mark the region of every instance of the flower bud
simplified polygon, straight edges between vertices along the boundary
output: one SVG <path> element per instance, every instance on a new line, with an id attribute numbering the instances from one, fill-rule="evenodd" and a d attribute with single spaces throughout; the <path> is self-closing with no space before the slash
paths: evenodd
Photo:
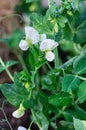
<path id="1" fill-rule="evenodd" d="M 58 31 L 58 25 L 59 24 L 55 23 L 54 28 L 55 33 L 59 32 Z"/>
<path id="2" fill-rule="evenodd" d="M 17 110 L 12 113 L 12 116 L 16 118 L 20 118 L 24 115 L 25 111 L 25 109 L 22 105 L 21 103 L 20 106 Z"/>
<path id="3" fill-rule="evenodd" d="M 28 50 L 29 47 L 27 41 L 23 40 L 21 40 L 19 44 L 19 47 L 22 48 L 20 49 L 24 51 Z"/>
<path id="4" fill-rule="evenodd" d="M 53 52 L 49 51 L 48 53 L 47 51 L 45 58 L 50 62 L 54 60 L 55 56 Z"/>
<path id="5" fill-rule="evenodd" d="M 19 125 L 18 130 L 27 130 L 25 127 L 20 126 Z"/>

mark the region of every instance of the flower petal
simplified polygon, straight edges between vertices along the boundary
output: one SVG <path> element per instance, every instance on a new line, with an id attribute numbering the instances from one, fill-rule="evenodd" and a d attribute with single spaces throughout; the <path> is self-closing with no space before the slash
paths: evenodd
<path id="1" fill-rule="evenodd" d="M 27 41 L 28 39 L 33 43 L 31 44 L 35 44 L 39 42 L 39 34 L 37 30 L 36 30 L 32 27 L 26 26 L 25 29 L 25 33 Z"/>
<path id="2" fill-rule="evenodd" d="M 48 53 L 47 51 L 45 58 L 50 62 L 54 60 L 55 56 L 53 52 L 49 51 Z"/>
<path id="3" fill-rule="evenodd" d="M 46 39 L 46 34 L 40 34 L 40 41 L 42 41 Z"/>
<path id="4" fill-rule="evenodd" d="M 43 51 L 50 51 L 57 47 L 58 46 L 58 42 L 53 41 L 55 40 L 50 39 L 46 39 L 42 41 L 40 45 L 40 50 Z"/>
<path id="5" fill-rule="evenodd" d="M 19 125 L 18 130 L 27 130 L 25 127 L 20 126 Z"/>
<path id="6" fill-rule="evenodd" d="M 20 49 L 24 51 L 28 50 L 29 47 L 27 41 L 23 40 L 21 40 L 19 44 L 19 47 L 22 48 Z"/>
<path id="7" fill-rule="evenodd" d="M 24 111 L 21 112 L 18 108 L 17 110 L 12 113 L 12 116 L 16 118 L 20 118 L 24 115 Z"/>
<path id="8" fill-rule="evenodd" d="M 25 109 L 21 103 L 20 106 L 17 110 L 12 113 L 12 116 L 16 118 L 19 118 L 23 116 L 25 112 Z"/>

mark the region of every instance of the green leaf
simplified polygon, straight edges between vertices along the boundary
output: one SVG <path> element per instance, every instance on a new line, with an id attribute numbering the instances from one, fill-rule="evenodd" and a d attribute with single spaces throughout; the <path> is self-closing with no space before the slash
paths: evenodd
<path id="1" fill-rule="evenodd" d="M 68 92 L 72 90 L 77 90 L 78 86 L 80 83 L 80 79 L 74 75 L 70 74 L 69 74 L 64 77 L 63 78 L 62 83 L 62 87 L 63 91 Z"/>
<path id="2" fill-rule="evenodd" d="M 63 112 L 63 117 L 64 115 L 65 120 L 72 122 L 73 121 L 73 117 L 78 118 L 82 120 L 86 120 L 86 112 L 82 109 L 79 107 L 75 107 L 77 108 L 69 109 L 68 109 Z"/>
<path id="3" fill-rule="evenodd" d="M 35 0 L 26 0 L 26 3 L 30 3 L 34 1 Z"/>
<path id="4" fill-rule="evenodd" d="M 4 72 L 4 68 L 1 64 L 0 66 L 0 74 L 3 70 Z"/>
<path id="5" fill-rule="evenodd" d="M 30 3 L 34 2 L 34 0 L 26 0 L 26 3 Z M 35 2 L 39 1 L 40 0 L 35 0 Z"/>
<path id="6" fill-rule="evenodd" d="M 86 99 L 86 81 L 82 82 L 79 86 L 79 88 L 77 92 L 78 96 L 78 99 L 80 103 L 83 103 Z"/>
<path id="7" fill-rule="evenodd" d="M 31 108 L 31 109 L 34 108 L 35 105 L 36 107 L 37 103 L 33 97 L 32 97 L 26 100 L 24 100 L 23 104 L 24 108 L 28 109 Z"/>
<path id="8" fill-rule="evenodd" d="M 75 0 L 77 1 L 73 0 L 72 1 L 72 6 L 74 10 L 75 8 L 75 10 L 79 8 L 79 1 L 81 0 Z"/>
<path id="9" fill-rule="evenodd" d="M 86 121 L 85 120 L 81 120 L 74 118 L 73 121 L 75 130 L 86 130 Z"/>
<path id="10" fill-rule="evenodd" d="M 86 10 L 84 10 L 81 14 L 77 21 L 75 25 L 75 29 L 74 42 L 81 44 L 86 42 L 86 34 L 85 36 L 86 32 Z"/>
<path id="11" fill-rule="evenodd" d="M 75 73 L 80 74 L 85 74 L 86 72 L 86 61 L 85 63 L 86 59 L 86 50 L 80 54 L 76 59 L 74 62 L 73 67 L 75 69 L 73 69 Z"/>
<path id="12" fill-rule="evenodd" d="M 30 79 L 31 77 L 29 73 L 23 70 L 22 71 L 17 73 L 18 79 L 20 79 L 21 82 L 27 82 L 25 83 L 30 82 Z"/>
<path id="13" fill-rule="evenodd" d="M 15 65 L 18 64 L 18 61 L 14 61 L 12 60 L 10 61 L 4 62 L 5 66 L 0 65 L 0 73 L 5 70 L 5 69 Z"/>
<path id="14" fill-rule="evenodd" d="M 74 127 L 72 122 L 61 120 L 60 123 L 65 129 L 63 130 L 74 130 Z"/>
<path id="15" fill-rule="evenodd" d="M 28 96 L 28 93 L 24 86 L 20 85 L 22 86 L 17 86 L 14 84 L 2 84 L 4 85 L 0 85 L 0 88 L 3 94 L 11 104 L 17 107 L 20 107 L 18 106 L 25 101 L 23 100 L 27 100 Z"/>
<path id="16" fill-rule="evenodd" d="M 39 99 L 42 104 L 42 105 L 46 105 L 46 108 L 48 106 L 49 108 L 48 100 L 48 96 L 44 93 L 41 91 L 40 91 L 37 96 L 38 96 Z"/>
<path id="17" fill-rule="evenodd" d="M 58 69 L 53 69 L 50 71 L 48 71 L 50 72 L 46 74 L 48 75 L 43 75 L 41 79 L 42 87 L 42 89 L 50 91 L 55 92 L 60 88 L 58 87 L 57 87 L 59 83 L 58 82 L 58 78 L 56 77 L 60 74 L 60 70 L 57 68 Z M 56 83 L 56 81 L 57 81 L 57 82 Z"/>
<path id="18" fill-rule="evenodd" d="M 43 64 L 44 59 L 40 58 L 39 55 L 40 51 L 39 53 L 39 48 L 36 47 L 38 46 L 34 46 L 32 47 L 31 47 L 28 53 L 29 57 L 28 55 L 28 60 L 31 66 L 31 67 L 35 68 L 33 67 L 40 67 L 41 63 Z"/>
<path id="19" fill-rule="evenodd" d="M 48 130 L 49 122 L 43 112 L 39 111 L 38 111 L 34 114 L 36 114 L 37 119 L 39 122 L 41 126 L 41 129 L 44 130 Z"/>
<path id="20" fill-rule="evenodd" d="M 46 12 L 46 17 L 45 15 L 46 19 L 51 20 L 55 19 L 58 15 L 58 8 L 55 2 L 52 0 L 52 2 L 50 2 L 50 6 Z"/>
<path id="21" fill-rule="evenodd" d="M 16 61 L 10 60 L 12 61 L 8 61 L 5 63 L 6 67 L 7 68 L 12 66 L 18 64 L 18 61 Z"/>
<path id="22" fill-rule="evenodd" d="M 75 130 L 72 128 L 70 128 L 71 126 L 68 127 L 67 125 L 67 127 L 61 126 L 60 127 L 59 126 L 57 130 Z"/>
<path id="23" fill-rule="evenodd" d="M 67 93 L 66 92 L 62 92 L 60 93 L 59 93 L 49 96 L 48 101 L 50 104 L 58 107 L 69 106 L 67 105 L 71 104 L 72 100 L 71 96 Z"/>
<path id="24" fill-rule="evenodd" d="M 85 36 L 86 30 L 86 21 L 80 25 L 77 29 L 74 36 L 74 41 L 77 43 L 81 44 L 86 42 L 86 34 Z"/>
<path id="25" fill-rule="evenodd" d="M 39 60 L 35 65 L 37 69 L 38 69 L 47 62 L 45 59 L 42 58 L 40 59 Z"/>
<path id="26" fill-rule="evenodd" d="M 35 60 L 32 52 L 30 50 L 29 53 L 29 58 L 28 56 L 29 64 L 32 65 L 30 66 L 34 68 L 35 66 Z"/>
<path id="27" fill-rule="evenodd" d="M 13 31 L 15 32 L 11 33 L 13 34 L 9 36 L 7 43 L 9 46 L 9 47 L 14 49 L 19 48 L 19 43 L 22 38 L 24 38 L 24 33 L 20 30 L 17 29 Z"/>
<path id="28" fill-rule="evenodd" d="M 61 64 L 60 68 L 67 69 L 67 67 L 71 66 L 73 63 L 75 59 L 76 61 L 77 56 L 74 57 L 70 59 L 62 65 Z"/>
<path id="29" fill-rule="evenodd" d="M 80 0 L 79 4 L 79 8 L 80 12 L 83 12 L 86 8 L 86 1 L 84 0 Z"/>
<path id="30" fill-rule="evenodd" d="M 30 89 L 29 91 L 28 88 L 24 86 L 22 82 L 21 81 L 21 74 L 19 73 L 15 73 L 14 76 L 14 84 L 4 84 L 0 85 L 0 88 L 3 94 L 11 104 L 17 107 L 19 107 L 19 106 L 21 103 L 24 104 L 24 107 L 27 108 L 32 106 L 33 102 L 34 101 L 30 100 L 30 95 L 29 97 L 30 93 Z"/>
<path id="31" fill-rule="evenodd" d="M 86 8 L 80 15 L 75 24 L 75 28 L 79 27 L 82 23 L 86 21 Z"/>
<path id="32" fill-rule="evenodd" d="M 51 27 L 52 29 L 51 25 L 47 19 L 48 18 L 46 18 L 43 16 L 39 14 L 35 13 L 31 14 L 31 17 L 30 18 L 34 27 L 38 30 L 40 34 L 41 34 L 45 33 L 47 36 L 51 36 L 52 38 L 53 34 L 52 30 Z"/>

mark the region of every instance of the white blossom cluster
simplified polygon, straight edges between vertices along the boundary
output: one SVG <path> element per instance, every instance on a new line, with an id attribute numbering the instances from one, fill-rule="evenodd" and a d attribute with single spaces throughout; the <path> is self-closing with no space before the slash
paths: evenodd
<path id="1" fill-rule="evenodd" d="M 46 34 L 39 34 L 37 30 L 36 30 L 32 27 L 27 26 L 26 28 L 25 26 L 25 40 L 21 40 L 19 44 L 19 46 L 23 51 L 27 51 L 29 47 L 33 45 L 34 44 L 40 43 L 40 47 L 39 47 L 42 52 L 45 52 L 45 57 L 49 62 L 50 60 L 50 62 L 54 60 L 55 56 L 53 52 L 51 51 L 58 46 L 58 42 L 55 41 L 51 39 L 47 39 L 46 36 Z M 25 109 L 21 103 L 19 107 L 19 108 L 12 113 L 12 116 L 16 118 L 20 118 L 24 115 L 25 111 Z M 19 125 L 18 130 L 27 130 L 27 129 L 21 126 L 20 127 Z"/>
<path id="2" fill-rule="evenodd" d="M 27 51 L 30 46 L 34 44 L 40 43 L 40 50 L 43 52 L 45 52 L 45 58 L 50 62 L 54 60 L 55 56 L 53 52 L 51 51 L 58 46 L 58 42 L 55 41 L 51 39 L 47 39 L 46 36 L 46 34 L 39 34 L 37 30 L 36 31 L 33 27 L 27 26 L 25 28 L 25 40 L 21 40 L 19 44 L 19 46 L 23 51 Z"/>
<path id="3" fill-rule="evenodd" d="M 39 43 L 40 47 L 39 48 L 41 51 L 45 53 L 45 58 L 50 62 L 54 60 L 55 56 L 53 52 L 51 51 L 58 46 L 58 42 L 55 41 L 51 39 L 47 39 L 46 34 L 39 34 L 37 30 L 36 30 L 32 27 L 26 26 L 25 29 L 25 40 L 21 40 L 19 44 L 19 46 L 21 49 L 21 50 L 25 51 L 29 50 L 27 49 L 34 44 L 35 44 Z M 25 109 L 21 103 L 19 107 L 19 108 L 12 113 L 12 116 L 16 118 L 20 118 L 24 115 L 25 111 Z M 20 126 L 19 125 L 18 130 L 27 130 L 25 127 Z"/>

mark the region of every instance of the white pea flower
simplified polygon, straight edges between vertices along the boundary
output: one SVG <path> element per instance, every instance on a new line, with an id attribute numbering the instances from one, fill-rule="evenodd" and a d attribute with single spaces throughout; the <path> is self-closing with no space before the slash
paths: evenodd
<path id="1" fill-rule="evenodd" d="M 52 51 L 48 51 L 50 52 L 47 52 L 45 58 L 50 62 L 54 60 L 55 56 L 53 52 Z"/>
<path id="2" fill-rule="evenodd" d="M 19 47 L 22 48 L 20 49 L 24 51 L 28 50 L 29 46 L 26 40 L 21 40 L 19 44 Z"/>
<path id="3" fill-rule="evenodd" d="M 46 34 L 40 34 L 40 41 L 42 41 L 46 39 Z"/>
<path id="4" fill-rule="evenodd" d="M 32 27 L 26 26 L 25 29 L 26 40 L 29 42 L 30 40 L 30 44 L 35 44 L 39 42 L 39 34 L 37 30 L 36 30 Z"/>
<path id="5" fill-rule="evenodd" d="M 47 39 L 43 40 L 40 44 L 40 50 L 45 52 L 46 53 L 45 57 L 49 62 L 50 60 L 50 62 L 54 60 L 55 56 L 53 52 L 51 51 L 58 46 L 58 42 L 53 41 L 55 40 L 50 39 Z"/>
<path id="6" fill-rule="evenodd" d="M 28 50 L 29 47 L 33 44 L 35 44 L 39 42 L 40 35 L 39 34 L 37 30 L 36 30 L 32 27 L 26 26 L 25 29 L 25 40 L 21 40 L 19 44 L 19 47 L 24 51 Z"/>
<path id="7" fill-rule="evenodd" d="M 20 106 L 17 110 L 12 113 L 12 116 L 16 118 L 20 118 L 24 115 L 25 111 L 25 109 L 22 105 L 21 103 Z"/>
<path id="8" fill-rule="evenodd" d="M 19 125 L 18 130 L 27 130 L 25 127 L 20 126 Z"/>
<path id="9" fill-rule="evenodd" d="M 46 39 L 42 41 L 40 45 L 40 50 L 43 51 L 50 51 L 57 47 L 58 45 L 58 43 L 53 40 L 49 39 Z"/>

